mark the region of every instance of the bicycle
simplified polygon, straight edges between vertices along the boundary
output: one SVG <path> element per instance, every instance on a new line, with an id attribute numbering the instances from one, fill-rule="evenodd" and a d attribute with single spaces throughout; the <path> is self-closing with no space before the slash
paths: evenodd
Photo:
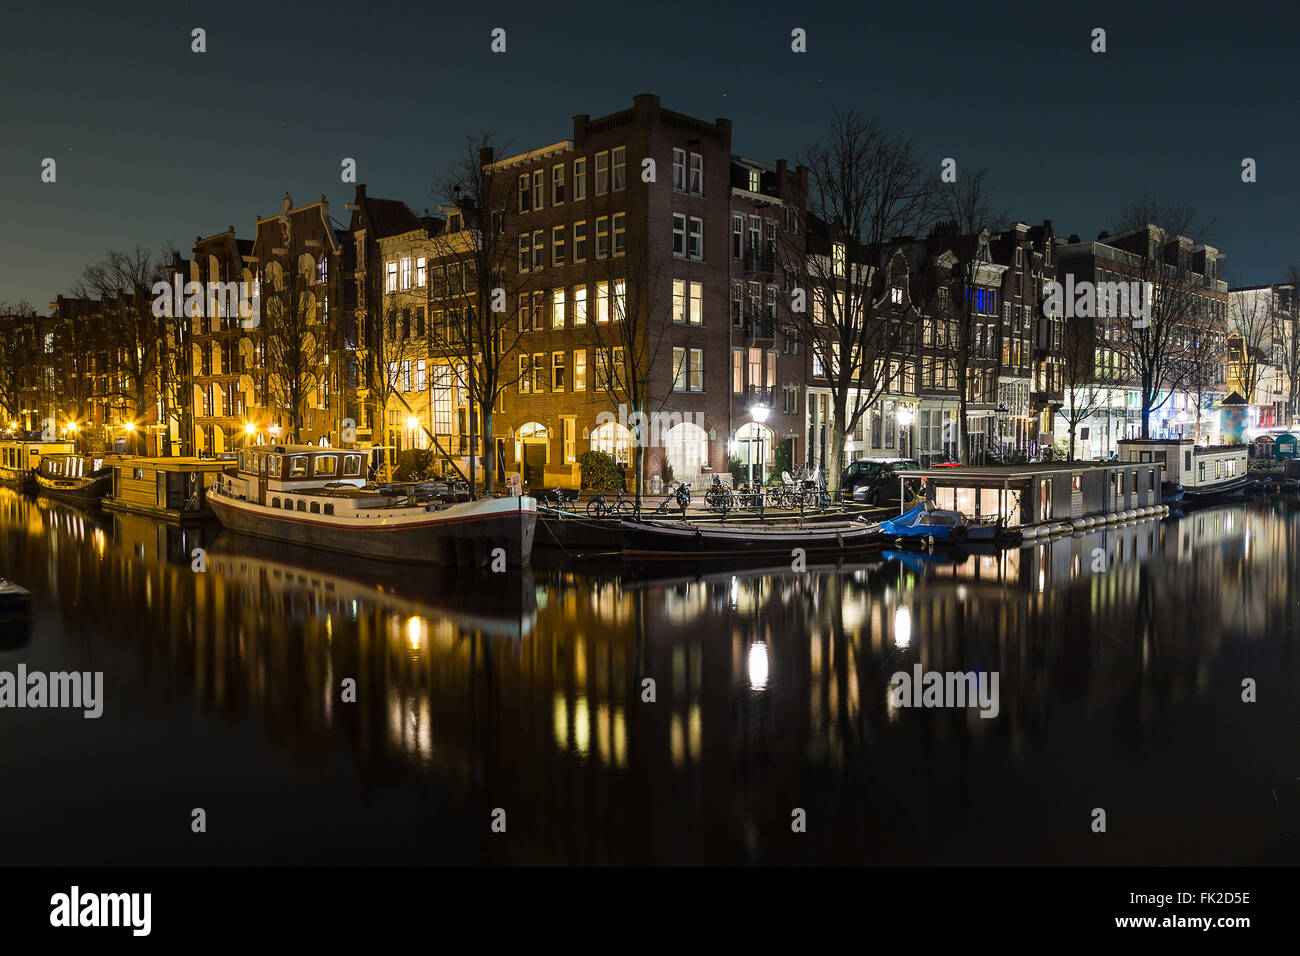
<path id="1" fill-rule="evenodd" d="M 635 510 L 635 505 L 632 501 L 625 499 L 623 489 L 619 489 L 616 494 L 616 499 L 612 502 L 608 501 L 603 493 L 595 496 L 586 506 L 586 512 L 589 517 L 598 518 L 622 514 L 633 514 Z"/>
<path id="2" fill-rule="evenodd" d="M 691 500 L 691 491 L 683 481 L 667 496 L 651 514 L 656 515 L 669 513 L 673 510 L 679 510 L 680 514 L 684 517 Z"/>
<path id="3" fill-rule="evenodd" d="M 736 499 L 730 487 L 725 484 L 715 475 L 711 487 L 705 492 L 705 503 L 708 508 L 724 515 L 736 507 Z"/>

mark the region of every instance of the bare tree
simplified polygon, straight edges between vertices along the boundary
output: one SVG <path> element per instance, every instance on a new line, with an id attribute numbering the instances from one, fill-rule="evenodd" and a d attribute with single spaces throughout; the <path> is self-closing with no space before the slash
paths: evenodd
<path id="1" fill-rule="evenodd" d="M 651 418 L 661 411 L 675 390 L 699 389 L 690 379 L 694 372 L 690 365 L 692 317 L 688 292 L 686 299 L 673 298 L 671 315 L 663 306 L 673 292 L 670 276 L 652 259 L 644 239 L 632 239 L 624 250 L 614 249 L 608 257 L 597 259 L 604 282 L 595 288 L 607 290 L 607 304 L 598 300 L 588 324 L 596 346 L 593 367 L 595 388 L 603 390 L 612 404 L 627 404 L 636 509 L 640 512 L 645 481 L 645 443 L 652 433 Z M 657 403 L 651 407 L 657 377 L 665 371 L 672 377 Z"/>
<path id="2" fill-rule="evenodd" d="M 145 437 L 140 428 L 147 423 L 164 424 L 168 419 L 155 423 L 152 405 L 159 397 L 163 364 L 160 359 L 168 320 L 154 315 L 154 284 L 169 278 L 164 263 L 139 246 L 129 251 L 109 251 L 105 259 L 86 267 L 74 291 L 78 297 L 99 299 L 102 310 L 104 338 L 109 348 L 106 397 L 119 399 L 133 407 L 133 419 L 137 427 L 130 433 L 137 454 L 144 451 Z M 170 443 L 159 435 L 160 452 L 169 453 Z"/>
<path id="3" fill-rule="evenodd" d="M 266 368 L 264 375 L 268 405 L 275 405 L 288 418 L 287 441 L 298 441 L 309 401 L 323 380 L 328 343 L 327 319 L 319 292 L 325 291 L 313 273 L 314 256 L 309 253 L 298 229 L 291 229 L 287 245 L 273 249 L 265 264 L 261 281 L 261 298 L 264 317 L 259 330 L 265 351 Z"/>
<path id="4" fill-rule="evenodd" d="M 23 401 L 29 365 L 38 333 L 35 311 L 28 302 L 11 303 L 0 302 L 0 408 L 3 412 L 0 429 L 6 429 L 10 421 L 16 421 L 23 410 Z"/>
<path id="5" fill-rule="evenodd" d="M 1061 344 L 1061 374 L 1064 403 L 1059 413 L 1069 428 L 1068 459 L 1074 461 L 1078 427 L 1100 410 L 1107 409 L 1111 385 L 1116 384 L 1119 376 L 1118 363 L 1122 358 L 1109 348 L 1107 339 L 1098 336 L 1096 322 L 1087 318 L 1065 318 Z"/>
<path id="6" fill-rule="evenodd" d="M 1191 351 L 1199 337 L 1187 334 L 1197 323 L 1201 306 L 1193 290 L 1197 285 L 1191 267 L 1192 235 L 1199 231 L 1194 211 L 1184 203 L 1164 204 L 1146 197 L 1130 203 L 1122 212 L 1116 232 L 1124 238 L 1130 278 L 1146 285 L 1150 292 L 1145 304 L 1151 314 L 1119 325 L 1128 351 L 1133 373 L 1138 382 L 1142 409 L 1142 438 L 1150 438 L 1150 416 L 1177 390 L 1187 385 L 1187 379 L 1199 365 Z"/>
<path id="7" fill-rule="evenodd" d="M 488 132 L 466 138 L 465 151 L 435 188 L 448 200 L 449 219 L 460 218 L 432 238 L 434 253 L 431 265 L 448 268 L 447 290 L 436 297 L 430 284 L 430 309 L 439 312 L 442 321 L 429 323 L 432 353 L 452 359 L 453 375 L 466 396 L 468 408 L 469 465 L 471 494 L 477 494 L 477 457 L 481 423 L 485 470 L 483 489 L 490 494 L 495 489 L 496 461 L 493 414 L 506 390 L 520 380 L 520 368 L 512 362 L 519 344 L 530 329 L 521 318 L 521 303 L 546 287 L 541 281 L 547 264 L 529 262 L 529 271 L 511 270 L 513 256 L 522 253 L 518 241 L 517 196 L 512 172 L 499 166 L 494 133 Z"/>
<path id="8" fill-rule="evenodd" d="M 1187 339 L 1183 361 L 1187 367 L 1183 385 L 1193 402 L 1194 426 L 1194 439 L 1199 439 L 1201 422 L 1206 413 L 1212 410 L 1215 398 L 1223 393 L 1225 364 L 1227 354 L 1225 333 L 1208 313 L 1194 313 L 1183 335 Z M 1249 362 L 1254 367 L 1250 389 L 1252 396 L 1259 377 L 1258 360 Z"/>
<path id="9" fill-rule="evenodd" d="M 934 299 L 917 303 L 921 311 L 948 324 L 942 361 L 952 371 L 958 394 L 958 420 L 960 459 L 970 464 L 969 405 L 981 397 L 976 390 L 991 377 L 996 398 L 996 331 L 1000 326 L 996 305 L 991 310 L 983 305 L 992 289 L 994 303 L 1001 287 L 1001 270 L 994 269 L 988 243 L 991 232 L 1000 227 L 1006 214 L 995 212 L 984 185 L 984 169 L 937 188 L 937 204 L 943 223 L 932 238 L 939 241 L 930 262 L 931 279 L 922 286 Z"/>
<path id="10" fill-rule="evenodd" d="M 832 490 L 838 489 L 847 437 L 867 410 L 890 387 L 890 357 L 896 353 L 904 328 L 901 311 L 886 287 L 890 240 L 923 232 L 932 217 L 934 179 L 909 139 L 888 133 L 875 122 L 851 112 L 835 115 L 827 140 L 812 147 L 805 162 L 809 172 L 806 233 L 784 249 L 782 257 L 795 286 L 789 310 L 782 318 L 788 335 L 808 348 L 828 384 L 831 400 L 833 430 L 827 479 Z M 850 409 L 850 392 L 856 397 Z"/>
<path id="11" fill-rule="evenodd" d="M 1262 289 L 1230 295 L 1228 310 L 1228 324 L 1229 346 L 1227 358 L 1237 365 L 1236 381 L 1240 384 L 1242 397 L 1250 404 L 1254 403 L 1263 372 L 1263 365 L 1270 360 L 1269 347 L 1272 333 L 1276 327 L 1272 301 L 1272 289 Z"/>
<path id="12" fill-rule="evenodd" d="M 1300 266 L 1292 265 L 1288 270 L 1287 288 L 1280 291 L 1279 307 L 1274 313 L 1274 327 L 1272 334 L 1276 361 L 1287 380 L 1286 425 L 1289 426 L 1300 412 L 1300 336 L 1297 324 L 1300 320 Z"/>

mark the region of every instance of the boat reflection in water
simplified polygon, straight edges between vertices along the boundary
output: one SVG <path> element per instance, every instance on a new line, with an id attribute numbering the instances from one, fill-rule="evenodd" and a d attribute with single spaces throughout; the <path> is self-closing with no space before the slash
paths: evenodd
<path id="1" fill-rule="evenodd" d="M 105 671 L 105 713 L 90 734 L 55 715 L 27 711 L 22 735 L 0 735 L 0 763 L 13 771 L 0 836 L 13 862 L 769 863 L 1228 864 L 1295 862 L 1296 680 L 1293 594 L 1300 592 L 1300 511 L 1281 501 L 1203 511 L 1185 520 L 1133 524 L 1008 550 L 952 551 L 941 564 L 917 555 L 838 567 L 624 577 L 622 567 L 540 567 L 516 576 L 328 560 L 233 536 L 209 540 L 203 574 L 166 547 L 145 553 L 93 525 L 71 525 L 12 493 L 0 499 L 0 569 L 31 590 L 38 618 L 29 647 L 0 657 Z M 890 677 L 917 664 L 929 671 L 997 671 L 1002 699 L 995 720 L 972 709 L 895 708 Z M 187 825 L 194 805 L 223 823 L 220 840 L 195 842 Z M 1111 839 L 1090 832 L 1092 808 L 1107 808 Z M 509 839 L 490 833 L 493 809 L 506 809 Z M 42 771 L 41 754 L 60 753 L 59 780 Z M 1258 703 L 1242 704 L 1241 681 L 1258 680 Z M 807 833 L 791 832 L 792 809 L 806 811 Z M 94 808 L 71 796 L 94 784 Z M 355 704 L 342 699 L 346 679 L 356 680 Z"/>

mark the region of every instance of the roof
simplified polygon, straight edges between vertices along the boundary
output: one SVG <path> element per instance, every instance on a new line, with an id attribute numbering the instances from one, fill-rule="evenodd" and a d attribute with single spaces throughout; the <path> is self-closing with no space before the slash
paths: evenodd
<path id="1" fill-rule="evenodd" d="M 367 197 L 365 201 L 369 208 L 370 220 L 378 237 L 385 237 L 419 230 L 426 227 L 403 201 L 371 198 Z"/>
<path id="2" fill-rule="evenodd" d="M 951 482 L 965 480 L 986 480 L 1031 479 L 1040 475 L 1071 474 L 1090 469 L 1127 469 L 1136 464 L 1161 464 L 1160 462 L 1086 461 L 1014 465 L 982 466 L 963 466 L 959 468 L 921 469 L 895 472 L 897 476 L 912 478 L 931 478 Z"/>

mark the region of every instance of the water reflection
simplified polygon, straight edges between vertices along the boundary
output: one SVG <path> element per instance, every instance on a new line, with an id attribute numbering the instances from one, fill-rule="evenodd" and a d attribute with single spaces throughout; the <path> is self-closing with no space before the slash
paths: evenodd
<path id="1" fill-rule="evenodd" d="M 458 574 L 299 551 L 203 528 L 171 529 L 141 518 L 103 516 L 0 489 L 0 570 L 32 590 L 39 612 L 27 647 L 0 651 L 0 667 L 41 660 L 106 670 L 107 710 L 94 733 L 42 712 L 0 742 L 0 757 L 45 745 L 71 748 L 76 759 L 63 786 L 96 777 L 105 808 L 49 845 L 24 834 L 48 832 L 59 804 L 38 776 L 18 792 L 19 815 L 0 820 L 0 838 L 31 860 L 203 861 L 584 862 L 1246 863 L 1295 861 L 1297 755 L 1293 615 L 1300 515 L 1283 502 L 1206 511 L 1178 521 L 1141 523 L 1009 550 L 930 557 L 905 552 L 862 564 L 794 573 L 785 567 L 735 573 L 672 568 L 672 577 L 543 564 L 527 574 Z M 903 710 L 890 704 L 889 678 L 912 667 L 1000 673 L 1000 716 L 984 721 L 975 710 Z M 240 835 L 201 845 L 119 808 L 162 793 L 187 806 L 211 787 L 212 765 L 222 767 L 221 808 L 241 821 Z M 131 777 L 106 773 L 94 751 L 107 740 L 134 753 Z M 1093 807 L 1107 807 L 1116 839 L 1099 840 L 1086 825 Z M 509 839 L 492 838 L 487 823 L 493 807 L 507 809 Z M 1244 677 L 1259 680 L 1259 703 L 1240 702 Z M 790 833 L 792 809 L 807 811 L 808 833 Z M 191 571 L 191 551 L 206 550 L 207 571 Z M 343 700 L 343 680 L 355 680 L 355 702 Z"/>

